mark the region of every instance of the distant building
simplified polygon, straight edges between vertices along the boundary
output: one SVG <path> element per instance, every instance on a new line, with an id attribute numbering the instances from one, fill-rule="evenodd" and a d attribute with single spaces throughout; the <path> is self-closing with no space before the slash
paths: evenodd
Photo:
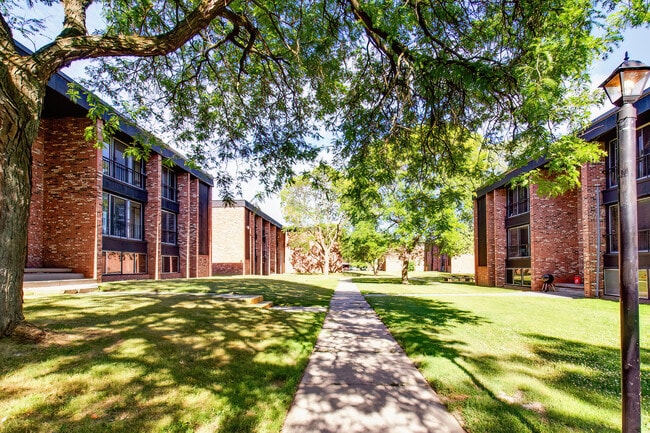
<path id="1" fill-rule="evenodd" d="M 243 200 L 237 200 L 230 206 L 222 200 L 212 200 L 212 275 L 264 275 L 284 273 L 286 237 L 282 229 L 282 225 L 247 201 Z"/>

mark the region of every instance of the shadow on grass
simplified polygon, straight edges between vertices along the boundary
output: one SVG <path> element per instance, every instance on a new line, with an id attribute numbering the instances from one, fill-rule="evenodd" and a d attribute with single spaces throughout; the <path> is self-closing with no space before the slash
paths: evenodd
<path id="1" fill-rule="evenodd" d="M 131 281 L 102 284 L 101 291 L 146 291 L 162 293 L 175 292 L 225 294 L 230 293 L 263 295 L 265 300 L 272 301 L 274 305 L 293 306 L 297 305 L 312 306 L 328 306 L 336 283 L 330 288 L 305 283 L 273 278 L 255 277 L 251 278 L 239 277 L 220 277 L 203 279 L 183 280 Z"/>
<path id="2" fill-rule="evenodd" d="M 125 294 L 108 297 L 93 296 L 36 298 L 29 300 L 24 311 L 29 321 L 53 331 L 58 340 L 40 345 L 27 345 L 10 339 L 0 351 L 0 407 L 7 418 L 0 423 L 0 431 L 112 431 L 121 432 L 144 431 L 195 431 L 199 429 L 224 432 L 278 431 L 301 377 L 324 319 L 324 314 L 294 314 L 250 308 L 209 298 L 179 295 L 170 297 Z M 301 285 L 302 289 L 318 294 L 326 303 L 332 291 L 321 287 Z M 212 291 L 220 289 L 205 282 Z"/>
<path id="3" fill-rule="evenodd" d="M 619 356 L 616 350 L 539 335 L 526 335 L 535 357 L 513 356 L 498 357 L 493 355 L 478 356 L 461 337 L 454 337 L 453 328 L 489 325 L 488 320 L 469 311 L 461 310 L 453 304 L 437 300 L 386 296 L 367 299 L 408 354 L 422 365 L 431 362 L 435 365 L 444 360 L 461 372 L 460 379 L 453 383 L 429 377 L 440 393 L 444 396 L 452 411 L 459 409 L 469 430 L 483 433 L 504 432 L 512 433 L 537 432 L 594 431 L 612 433 L 619 431 L 610 425 L 580 413 L 570 413 L 562 408 L 555 410 L 545 407 L 525 406 L 524 401 L 516 401 L 500 391 L 510 375 L 525 375 L 536 370 L 540 371 L 537 379 L 549 386 L 597 408 L 617 410 L 619 398 Z M 545 377 L 539 363 L 554 363 L 558 366 L 557 374 Z M 648 380 L 644 380 L 644 392 L 650 392 Z M 590 366 L 588 372 L 580 369 L 586 364 Z M 534 394 L 537 390 L 524 390 Z M 552 402 L 545 402 L 552 407 Z"/>

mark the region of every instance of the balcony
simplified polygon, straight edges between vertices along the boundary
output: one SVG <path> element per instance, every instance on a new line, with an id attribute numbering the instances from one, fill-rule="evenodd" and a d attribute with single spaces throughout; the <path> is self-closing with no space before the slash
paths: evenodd
<path id="1" fill-rule="evenodd" d="M 103 158 L 103 174 L 114 179 L 144 190 L 145 186 L 146 175 L 138 171 L 132 169 L 122 164 L 107 158 Z"/>

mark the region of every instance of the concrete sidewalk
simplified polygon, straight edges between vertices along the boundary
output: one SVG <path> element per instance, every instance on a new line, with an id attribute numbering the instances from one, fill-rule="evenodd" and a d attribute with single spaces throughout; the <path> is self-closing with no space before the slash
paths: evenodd
<path id="1" fill-rule="evenodd" d="M 330 309 L 291 408 L 284 424 L 282 433 L 297 433 L 340 432 L 346 433 L 369 432 L 392 432 L 417 433 L 421 432 L 464 433 L 458 422 L 446 409 L 437 396 L 376 315 L 354 284 L 347 280 L 340 282 L 330 304 Z"/>

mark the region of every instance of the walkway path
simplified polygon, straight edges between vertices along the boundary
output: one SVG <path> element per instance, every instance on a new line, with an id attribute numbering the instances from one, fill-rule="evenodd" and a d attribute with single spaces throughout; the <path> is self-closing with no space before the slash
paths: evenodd
<path id="1" fill-rule="evenodd" d="M 354 284 L 347 280 L 340 282 L 330 303 L 330 309 L 282 431 L 284 433 L 308 433 L 331 432 L 354 433 L 362 432 L 375 433 L 416 433 L 425 432 L 460 433 L 464 432 L 457 421 L 444 407 L 437 396 L 376 315 Z"/>

